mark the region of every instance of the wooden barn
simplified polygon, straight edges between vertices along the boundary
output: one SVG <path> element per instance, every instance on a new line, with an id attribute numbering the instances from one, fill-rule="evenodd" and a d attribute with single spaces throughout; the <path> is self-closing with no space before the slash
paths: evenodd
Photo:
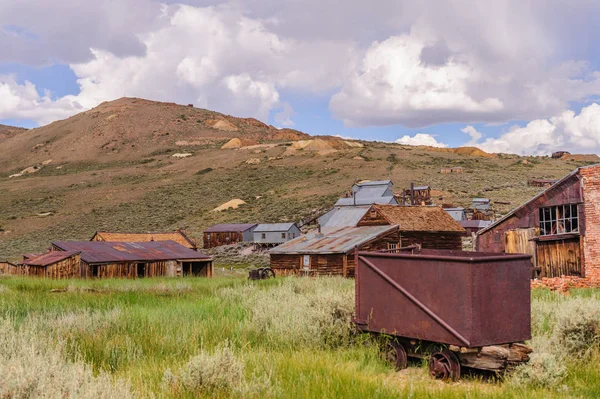
<path id="1" fill-rule="evenodd" d="M 258 224 L 218 224 L 210 227 L 204 231 L 203 238 L 203 248 L 213 248 L 215 247 L 243 242 L 253 242 L 253 232 L 257 225 Z"/>
<path id="2" fill-rule="evenodd" d="M 582 276 L 596 279 L 600 279 L 600 224 L 597 219 L 600 214 L 600 165 L 592 165 L 577 169 L 524 204 L 510 212 L 502 218 L 479 232 L 476 237 L 476 250 L 492 252 L 526 253 L 531 254 L 537 275 L 543 277 L 558 277 L 562 275 Z"/>
<path id="3" fill-rule="evenodd" d="M 79 274 L 75 277 L 90 278 L 121 278 L 166 277 L 198 276 L 203 277 L 213 277 L 213 263 L 212 258 L 185 247 L 173 241 L 133 242 L 74 241 L 52 242 L 52 251 L 79 251 L 81 259 Z"/>
<path id="4" fill-rule="evenodd" d="M 21 268 L 17 265 L 11 262 L 5 261 L 0 261 L 0 274 L 12 275 L 16 275 L 20 273 Z"/>
<path id="5" fill-rule="evenodd" d="M 458 250 L 462 249 L 462 237 L 465 233 L 465 229 L 439 206 L 409 206 L 387 205 L 373 205 L 361 219 L 357 226 L 372 226 L 395 225 L 399 226 L 400 238 L 400 243 L 402 247 L 418 245 L 425 249 L 449 249 Z"/>
<path id="6" fill-rule="evenodd" d="M 197 243 L 186 234 L 184 230 L 179 229 L 179 230 L 172 232 L 139 233 L 124 233 L 100 231 L 96 232 L 90 241 L 121 242 L 140 242 L 163 241 L 173 241 L 190 249 L 197 250 Z"/>
<path id="7" fill-rule="evenodd" d="M 369 227 L 347 227 L 309 234 L 284 243 L 270 250 L 271 266 L 275 272 L 276 276 L 299 275 L 313 275 L 317 276 L 334 275 L 349 277 L 354 277 L 355 262 L 353 252 L 355 247 L 363 251 L 372 251 L 398 248 L 400 240 L 398 232 L 398 226 L 371 226 Z"/>
<path id="8" fill-rule="evenodd" d="M 28 257 L 21 266 L 22 270 L 21 274 L 32 277 L 37 277 L 53 279 L 62 279 L 77 278 L 81 276 L 81 253 L 78 251 L 52 251 L 33 257 Z"/>

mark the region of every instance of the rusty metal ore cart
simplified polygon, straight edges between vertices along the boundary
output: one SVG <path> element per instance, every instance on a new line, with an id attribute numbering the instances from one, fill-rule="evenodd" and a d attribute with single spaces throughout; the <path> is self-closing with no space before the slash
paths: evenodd
<path id="1" fill-rule="evenodd" d="M 531 264 L 529 255 L 435 250 L 416 250 L 411 253 L 398 253 L 356 252 L 356 316 L 355 323 L 360 330 L 381 335 L 385 344 L 385 356 L 398 370 L 407 367 L 407 357 L 429 358 L 429 370 L 433 377 L 448 380 L 459 380 L 462 367 L 501 372 L 527 361 L 531 349 L 521 343 L 531 338 L 530 280 Z"/>

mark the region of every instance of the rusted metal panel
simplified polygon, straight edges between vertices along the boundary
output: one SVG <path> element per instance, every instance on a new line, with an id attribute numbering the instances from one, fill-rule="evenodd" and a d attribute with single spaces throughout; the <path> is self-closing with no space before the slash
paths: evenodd
<path id="1" fill-rule="evenodd" d="M 103 263 L 117 263 L 131 261 L 149 261 L 174 260 L 188 260 L 192 259 L 205 260 L 210 260 L 210 257 L 171 241 L 137 242 L 114 242 L 92 241 L 61 241 L 52 243 L 53 247 L 65 251 L 80 251 L 82 260 L 88 264 Z"/>
<path id="2" fill-rule="evenodd" d="M 412 254 L 408 253 L 392 254 L 361 252 L 357 253 L 356 284 L 356 303 L 357 325 L 365 331 L 382 332 L 402 337 L 468 347 L 478 347 L 524 341 L 531 338 L 530 319 L 530 283 L 531 271 L 530 256 L 454 251 L 425 250 Z"/>
<path id="3" fill-rule="evenodd" d="M 48 266 L 58 262 L 62 261 L 75 255 L 80 253 L 80 251 L 55 251 L 53 252 L 48 252 L 38 256 L 32 258 L 28 258 L 24 260 L 23 265 L 39 266 Z"/>

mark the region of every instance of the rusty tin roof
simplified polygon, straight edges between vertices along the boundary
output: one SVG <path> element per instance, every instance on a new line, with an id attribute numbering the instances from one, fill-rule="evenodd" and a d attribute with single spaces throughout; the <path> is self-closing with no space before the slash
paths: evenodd
<path id="1" fill-rule="evenodd" d="M 96 241 L 128 242 L 138 242 L 161 241 L 173 241 L 189 248 L 196 248 L 197 244 L 182 231 L 178 230 L 179 231 L 167 232 L 135 233 L 99 231 L 95 233 L 91 240 Z"/>
<path id="2" fill-rule="evenodd" d="M 218 224 L 212 226 L 205 230 L 206 233 L 221 232 L 243 232 L 247 230 L 251 229 L 257 226 L 257 224 Z"/>
<path id="3" fill-rule="evenodd" d="M 56 247 L 66 251 L 80 251 L 82 260 L 87 263 L 104 263 L 138 261 L 193 260 L 210 260 L 211 258 L 203 254 L 183 246 L 173 241 L 131 242 L 78 241 L 60 241 L 51 243 Z"/>
<path id="4" fill-rule="evenodd" d="M 53 252 L 49 252 L 24 260 L 23 264 L 33 266 L 48 266 L 66 259 L 80 253 L 80 251 L 55 251 Z"/>
<path id="5" fill-rule="evenodd" d="M 324 233 L 311 233 L 292 240 L 282 244 L 274 248 L 269 252 L 272 254 L 334 254 L 347 253 L 352 250 L 357 246 L 363 245 L 374 240 L 380 236 L 392 231 L 397 230 L 398 226 L 386 226 L 347 227 L 325 231 Z"/>

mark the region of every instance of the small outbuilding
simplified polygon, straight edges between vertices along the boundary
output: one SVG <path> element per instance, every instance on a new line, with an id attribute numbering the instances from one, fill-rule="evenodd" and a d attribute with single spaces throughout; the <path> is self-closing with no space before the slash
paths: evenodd
<path id="1" fill-rule="evenodd" d="M 220 224 L 214 225 L 205 230 L 203 236 L 203 248 L 211 248 L 226 245 L 234 244 L 242 242 L 253 242 L 253 232 L 257 225 L 258 224 Z"/>
<path id="2" fill-rule="evenodd" d="M 52 252 L 60 251 L 79 252 L 81 260 L 79 274 L 75 277 L 90 278 L 120 278 L 169 277 L 196 276 L 213 277 L 213 262 L 212 258 L 183 246 L 173 241 L 133 242 L 74 241 L 59 241 L 52 243 Z"/>
<path id="3" fill-rule="evenodd" d="M 260 224 L 253 230 L 253 243 L 258 246 L 268 247 L 275 246 L 300 236 L 301 232 L 295 223 L 276 223 L 274 224 Z"/>
<path id="4" fill-rule="evenodd" d="M 458 222 L 466 231 L 465 235 L 470 236 L 491 225 L 492 222 L 488 220 L 462 220 Z"/>
<path id="5" fill-rule="evenodd" d="M 25 259 L 21 267 L 23 275 L 34 277 L 38 277 L 52 279 L 64 279 L 77 278 L 81 276 L 81 251 L 54 251 Z"/>
<path id="6" fill-rule="evenodd" d="M 459 222 L 467 220 L 467 217 L 465 208 L 459 207 L 455 207 L 457 208 L 443 208 L 454 220 Z"/>
<path id="7" fill-rule="evenodd" d="M 354 248 L 364 251 L 395 249 L 399 247 L 400 239 L 398 232 L 398 226 L 372 226 L 368 227 L 348 227 L 321 232 L 311 233 L 282 244 L 270 250 L 271 267 L 275 272 L 276 276 L 299 275 L 305 274 L 318 276 L 333 275 L 348 277 L 353 277 L 355 268 L 354 253 Z"/>
<path id="8" fill-rule="evenodd" d="M 490 199 L 486 198 L 473 198 L 472 201 L 472 208 L 475 210 L 485 211 L 490 210 L 491 206 L 491 204 Z"/>
<path id="9" fill-rule="evenodd" d="M 443 249 L 458 250 L 462 249 L 462 237 L 465 233 L 465 229 L 439 206 L 411 206 L 389 205 L 373 205 L 358 223 L 358 226 L 372 226 L 397 225 L 400 233 L 400 243 L 402 247 L 418 245 L 425 249 Z"/>
<path id="10" fill-rule="evenodd" d="M 357 183 L 352 186 L 351 194 L 345 198 L 341 198 L 336 202 L 335 206 L 354 206 L 378 204 L 397 204 L 397 200 L 394 196 L 393 189 L 393 184 L 391 180 L 383 180 L 381 181 L 365 181 Z"/>
<path id="11" fill-rule="evenodd" d="M 97 231 L 91 239 L 90 241 L 123 242 L 140 242 L 163 241 L 173 241 L 181 245 L 190 249 L 197 250 L 197 242 L 189 237 L 184 230 L 180 229 L 172 232 L 136 233 L 125 233 L 101 231 Z"/>

